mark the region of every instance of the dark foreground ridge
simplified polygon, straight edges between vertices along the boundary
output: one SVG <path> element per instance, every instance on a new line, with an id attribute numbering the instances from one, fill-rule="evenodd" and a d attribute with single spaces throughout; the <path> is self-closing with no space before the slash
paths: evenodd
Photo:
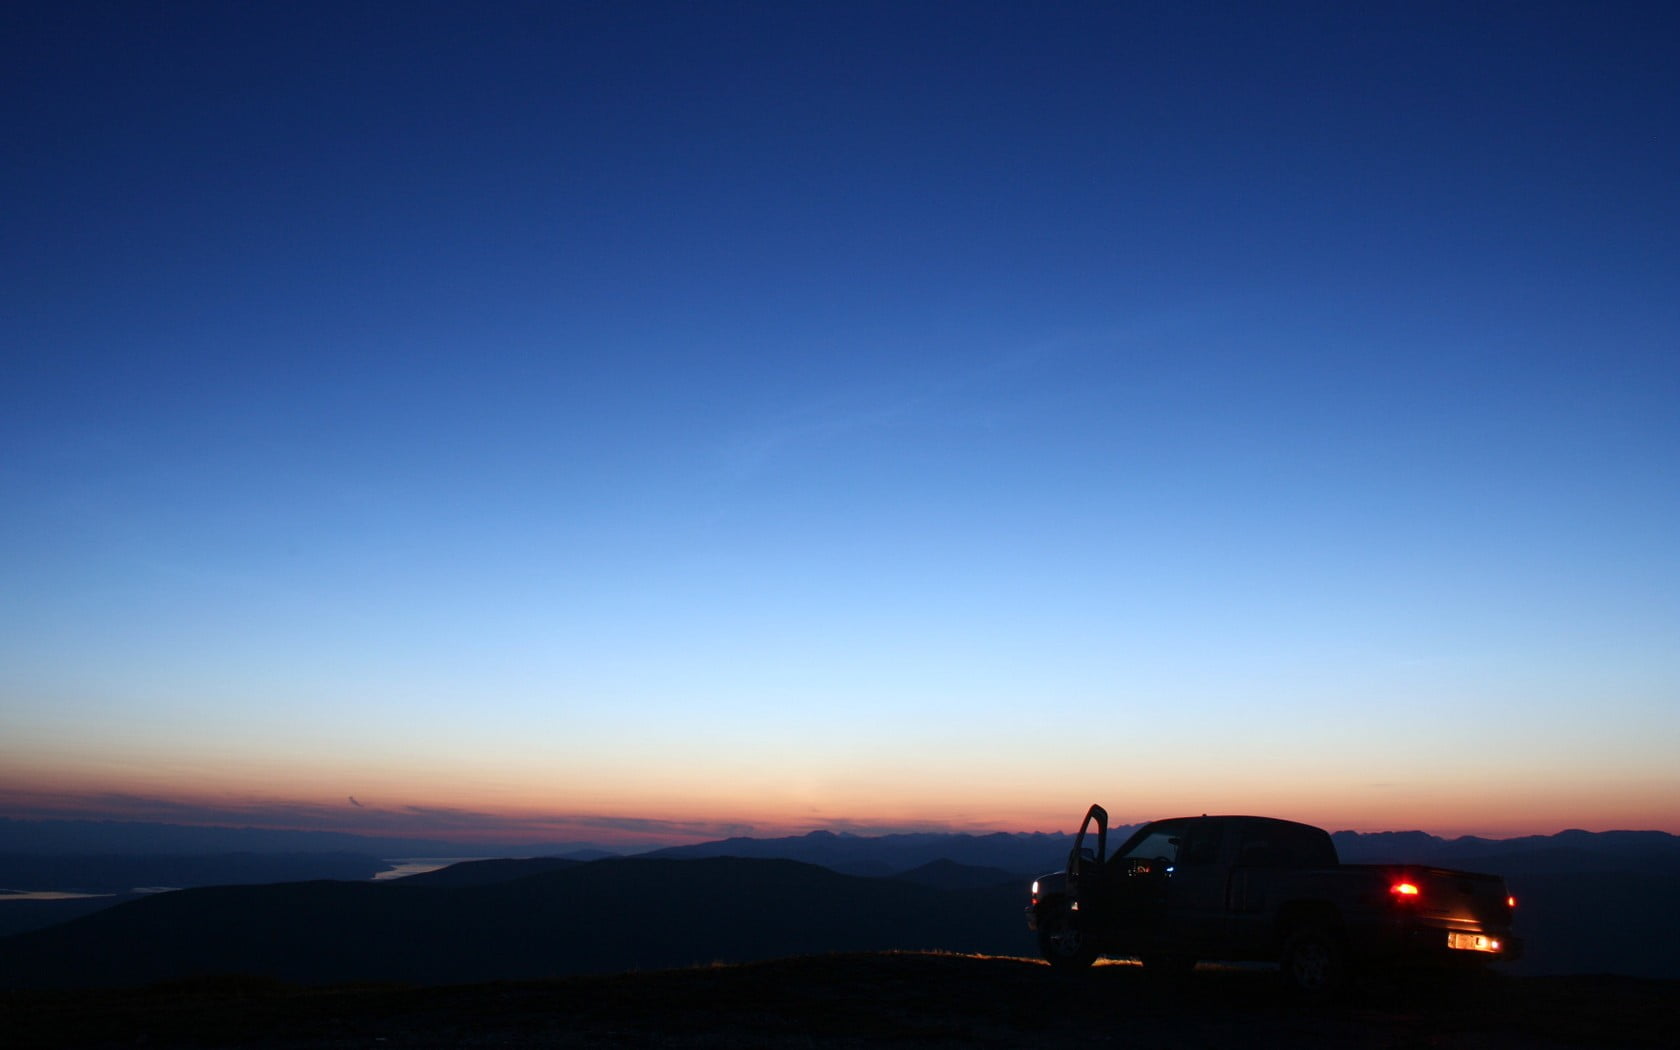
<path id="1" fill-rule="evenodd" d="M 1185 979 L 1165 984 L 1132 965 L 1103 965 L 1071 977 L 1024 958 L 890 952 L 813 956 L 729 966 L 425 988 L 392 985 L 305 987 L 256 978 L 208 978 L 127 990 L 0 992 L 0 1030 L 17 1050 L 149 1046 L 248 1048 L 602 1047 L 706 1048 L 1021 1047 L 1116 1046 L 1439 1048 L 1671 1047 L 1680 1019 L 1680 982 L 1617 977 L 1500 978 L 1457 983 L 1426 976 L 1360 982 L 1341 1003 L 1312 1006 L 1282 996 L 1275 972 L 1204 967 Z"/>

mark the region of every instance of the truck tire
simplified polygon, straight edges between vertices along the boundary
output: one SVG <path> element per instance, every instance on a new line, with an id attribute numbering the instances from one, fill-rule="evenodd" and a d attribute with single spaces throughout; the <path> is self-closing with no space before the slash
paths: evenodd
<path id="1" fill-rule="evenodd" d="M 1065 912 L 1059 912 L 1041 919 L 1039 934 L 1040 951 L 1044 959 L 1055 969 L 1069 971 L 1087 968 L 1094 962 L 1097 954 L 1091 942 L 1069 918 Z"/>
<path id="2" fill-rule="evenodd" d="M 1328 927 L 1314 925 L 1299 928 L 1286 938 L 1280 959 L 1282 977 L 1292 992 L 1304 998 L 1316 1000 L 1327 999 L 1339 993 L 1346 985 L 1348 966 L 1346 949 L 1338 935 Z"/>

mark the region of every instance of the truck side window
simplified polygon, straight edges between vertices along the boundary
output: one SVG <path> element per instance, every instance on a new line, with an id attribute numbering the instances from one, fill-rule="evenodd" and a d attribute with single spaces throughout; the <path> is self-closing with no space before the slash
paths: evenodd
<path id="1" fill-rule="evenodd" d="M 1183 830 L 1182 824 L 1161 824 L 1153 827 L 1151 832 L 1125 850 L 1124 857 L 1129 859 L 1152 860 L 1164 857 L 1169 864 L 1174 862 L 1179 850 L 1179 837 Z"/>
<path id="2" fill-rule="evenodd" d="M 1305 868 L 1334 866 L 1336 862 L 1333 846 L 1323 832 L 1304 826 L 1288 826 L 1279 829 L 1282 833 L 1279 837 L 1285 855 L 1282 862 L 1288 866 Z"/>
<path id="3" fill-rule="evenodd" d="M 1217 864 L 1220 855 L 1223 827 L 1210 821 L 1203 820 L 1192 825 L 1185 841 L 1180 849 L 1177 863 L 1182 866 Z"/>
<path id="4" fill-rule="evenodd" d="M 1327 836 L 1315 829 L 1278 824 L 1264 829 L 1253 829 L 1246 834 L 1237 861 L 1238 865 L 1253 867 L 1288 867 L 1293 868 L 1330 867 L 1335 865 L 1334 849 Z"/>

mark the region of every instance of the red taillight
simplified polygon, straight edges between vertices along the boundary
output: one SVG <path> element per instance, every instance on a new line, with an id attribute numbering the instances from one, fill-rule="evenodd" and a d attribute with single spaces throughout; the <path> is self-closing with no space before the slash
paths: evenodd
<path id="1" fill-rule="evenodd" d="M 1415 897 L 1419 895 L 1419 888 L 1415 883 L 1401 881 L 1396 883 L 1391 886 L 1391 893 L 1396 896 L 1404 898 Z"/>
<path id="2" fill-rule="evenodd" d="M 1509 908 L 1514 909 L 1518 903 L 1514 896 L 1508 896 L 1506 903 Z"/>

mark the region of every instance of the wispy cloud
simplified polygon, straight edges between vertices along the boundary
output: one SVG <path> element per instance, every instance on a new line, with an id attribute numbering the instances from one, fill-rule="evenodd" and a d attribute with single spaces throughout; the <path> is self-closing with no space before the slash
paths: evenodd
<path id="1" fill-rule="evenodd" d="M 903 427 L 917 420 L 933 401 L 930 393 L 900 394 L 895 398 L 841 400 L 835 397 L 785 409 L 740 427 L 726 438 L 718 451 L 722 469 L 729 478 L 739 481 L 751 478 L 781 460 L 850 439 L 863 434 Z"/>
<path id="2" fill-rule="evenodd" d="M 829 391 L 742 423 L 722 441 L 719 454 L 725 473 L 738 480 L 750 477 L 784 459 L 867 436 L 929 424 L 980 423 L 1021 383 L 1023 376 L 1070 347 L 1068 339 L 1051 339 L 1012 350 L 985 352 L 940 369 L 908 370 L 896 382 L 887 378 L 847 391 Z"/>
<path id="3" fill-rule="evenodd" d="M 755 825 L 735 821 L 686 820 L 557 810 L 508 814 L 478 809 L 406 804 L 386 805 L 346 795 L 347 804 L 276 798 L 225 798 L 195 801 L 119 792 L 53 793 L 0 788 L 0 816 L 22 819 L 106 820 L 293 831 L 335 832 L 390 837 L 441 838 L 465 843 L 481 842 L 571 845 L 583 843 L 632 848 L 684 843 L 754 834 Z"/>
<path id="4" fill-rule="evenodd" d="M 896 379 L 884 376 L 871 385 L 823 393 L 743 422 L 720 443 L 718 454 L 724 473 L 735 480 L 747 480 L 781 461 L 873 435 L 925 426 L 990 428 L 1009 424 L 1035 396 L 1095 398 L 1100 393 L 1089 386 L 1094 374 L 1118 385 L 1130 385 L 1155 371 L 1165 357 L 1157 345 L 1163 337 L 1203 323 L 1215 304 L 1201 303 L 1197 309 L 1180 306 L 1104 328 L 1052 333 L 1008 347 L 986 349 L 966 356 L 946 349 L 939 352 L 948 363 L 938 368 L 905 368 Z M 1120 360 L 1130 360 L 1135 367 L 1110 367 Z"/>

